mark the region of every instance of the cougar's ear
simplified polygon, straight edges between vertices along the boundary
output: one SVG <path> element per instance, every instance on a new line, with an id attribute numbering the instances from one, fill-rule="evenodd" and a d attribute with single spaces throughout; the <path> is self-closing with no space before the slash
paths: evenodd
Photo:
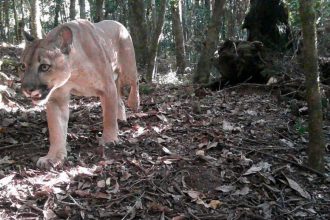
<path id="1" fill-rule="evenodd" d="M 35 39 L 34 37 L 27 32 L 25 31 L 24 30 L 22 34 L 27 44 L 28 43 L 32 43 Z"/>
<path id="2" fill-rule="evenodd" d="M 70 28 L 66 26 L 62 26 L 58 32 L 57 37 L 57 41 L 56 43 L 58 48 L 60 48 L 61 52 L 64 54 L 69 54 L 71 49 L 73 40 L 73 36 L 72 32 Z"/>

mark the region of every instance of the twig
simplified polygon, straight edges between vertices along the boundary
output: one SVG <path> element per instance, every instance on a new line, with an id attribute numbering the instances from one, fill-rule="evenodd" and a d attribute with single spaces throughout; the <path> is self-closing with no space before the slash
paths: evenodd
<path id="1" fill-rule="evenodd" d="M 287 212 L 280 215 L 280 216 L 287 215 L 288 215 L 298 210 L 299 209 L 300 209 L 304 206 L 315 203 L 313 202 L 307 202 L 305 203 L 300 205 L 296 207 L 290 211 Z"/>
<path id="2" fill-rule="evenodd" d="M 322 173 L 310 167 L 306 166 L 302 164 L 299 164 L 291 160 L 286 160 L 288 159 L 278 157 L 274 155 L 264 152 L 258 150 L 245 147 L 238 147 L 234 147 L 239 149 L 253 151 L 260 154 L 267 155 L 267 156 L 275 158 L 279 160 L 284 161 L 288 163 L 292 164 L 298 167 L 303 168 L 316 174 L 324 178 L 326 177 L 325 174 Z"/>
<path id="3" fill-rule="evenodd" d="M 28 202 L 25 201 L 20 199 L 17 199 L 17 200 L 26 206 L 32 209 L 41 213 L 43 213 L 43 210 L 40 208 L 36 206 L 34 206 Z"/>
<path id="4" fill-rule="evenodd" d="M 192 213 L 192 211 L 189 207 L 188 210 L 187 210 L 189 214 L 189 216 L 190 214 L 192 218 L 196 220 L 200 220 L 200 218 Z"/>
<path id="5" fill-rule="evenodd" d="M 133 209 L 136 205 L 138 203 L 135 202 L 133 206 L 129 209 L 125 215 L 121 220 L 125 220 L 127 216 L 131 213 Z M 138 199 L 139 200 L 144 196 L 145 192 L 144 191 Z"/>
<path id="6" fill-rule="evenodd" d="M 213 219 L 217 220 L 222 219 L 228 219 L 227 216 L 228 218 L 228 214 L 218 214 L 220 215 L 209 216 L 211 215 L 207 216 L 200 216 L 199 219 L 203 220 L 203 219 L 207 220 L 211 220 Z"/>
<path id="7" fill-rule="evenodd" d="M 43 210 L 37 207 L 32 205 L 32 204 L 25 203 L 23 204 L 41 213 L 43 213 Z"/>
<path id="8" fill-rule="evenodd" d="M 86 208 L 85 208 L 81 205 L 69 194 L 68 196 L 73 202 L 74 203 L 58 200 L 58 202 L 59 202 L 66 205 L 72 206 L 76 206 L 83 210 L 86 210 Z"/>
<path id="9" fill-rule="evenodd" d="M 87 209 L 85 208 L 81 205 L 69 194 L 68 197 L 73 201 L 75 205 L 79 207 L 79 208 L 85 210 L 83 209 Z"/>
<path id="10" fill-rule="evenodd" d="M 0 151 L 3 150 L 12 148 L 21 146 L 28 145 L 35 143 L 37 142 L 35 141 L 33 142 L 23 143 L 19 143 L 5 146 L 1 147 L 0 146 Z"/>

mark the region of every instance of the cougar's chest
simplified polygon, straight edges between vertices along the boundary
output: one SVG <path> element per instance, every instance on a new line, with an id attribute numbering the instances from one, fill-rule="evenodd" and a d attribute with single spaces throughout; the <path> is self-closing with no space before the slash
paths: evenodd
<path id="1" fill-rule="evenodd" d="M 68 86 L 71 88 L 71 94 L 79 96 L 99 96 L 101 90 L 102 91 L 104 87 L 104 81 L 98 74 L 88 73 L 90 74 L 84 73 L 80 73 L 80 75 L 69 80 Z"/>

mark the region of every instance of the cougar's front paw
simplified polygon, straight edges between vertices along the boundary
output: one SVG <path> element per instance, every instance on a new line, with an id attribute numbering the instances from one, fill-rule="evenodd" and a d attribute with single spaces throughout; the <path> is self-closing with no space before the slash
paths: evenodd
<path id="1" fill-rule="evenodd" d="M 115 145 L 119 143 L 119 139 L 118 138 L 114 139 L 106 139 L 102 137 L 103 138 L 99 138 L 99 144 L 100 146 Z"/>
<path id="2" fill-rule="evenodd" d="M 37 167 L 41 168 L 42 169 L 46 169 L 48 170 L 52 168 L 58 167 L 63 165 L 64 160 L 64 156 L 62 157 L 54 157 L 47 155 L 48 156 L 40 157 L 37 162 Z"/>
<path id="3" fill-rule="evenodd" d="M 105 149 L 106 148 L 112 148 L 118 144 L 120 143 L 118 142 L 120 142 L 118 138 L 114 139 L 116 140 L 110 139 L 105 140 L 104 138 L 100 138 L 99 141 L 99 146 L 96 152 L 97 152 L 98 155 L 103 158 L 106 158 Z"/>
<path id="4" fill-rule="evenodd" d="M 135 112 L 137 112 L 139 107 L 139 98 L 136 94 L 136 96 L 129 96 L 127 103 L 127 104 L 131 109 L 132 110 Z"/>

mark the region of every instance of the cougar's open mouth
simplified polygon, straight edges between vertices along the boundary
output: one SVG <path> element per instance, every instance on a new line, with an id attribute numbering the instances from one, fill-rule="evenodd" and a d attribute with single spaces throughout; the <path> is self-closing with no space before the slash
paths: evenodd
<path id="1" fill-rule="evenodd" d="M 48 100 L 50 93 L 51 89 L 46 88 L 42 88 L 42 89 L 37 90 L 35 94 L 33 95 L 32 96 L 33 92 L 31 95 L 30 99 L 31 99 L 33 104 L 37 105 L 41 105 L 45 104 Z"/>

